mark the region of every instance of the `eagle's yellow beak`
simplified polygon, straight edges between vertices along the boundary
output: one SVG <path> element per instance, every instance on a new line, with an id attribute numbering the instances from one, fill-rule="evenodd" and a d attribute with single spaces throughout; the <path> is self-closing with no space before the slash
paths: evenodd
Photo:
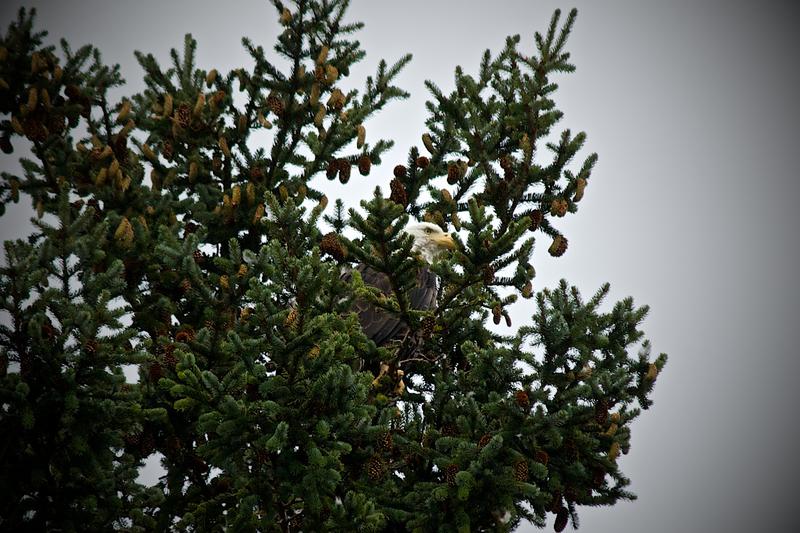
<path id="1" fill-rule="evenodd" d="M 450 250 L 454 250 L 456 248 L 456 244 L 452 236 L 448 233 L 444 233 L 444 234 L 436 236 L 433 241 L 437 243 L 437 245 Z"/>

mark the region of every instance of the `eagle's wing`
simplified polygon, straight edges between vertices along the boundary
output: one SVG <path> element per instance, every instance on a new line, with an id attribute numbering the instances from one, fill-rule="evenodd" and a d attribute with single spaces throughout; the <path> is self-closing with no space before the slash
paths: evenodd
<path id="1" fill-rule="evenodd" d="M 395 315 L 360 299 L 357 299 L 354 304 L 354 308 L 365 335 L 380 346 L 385 342 L 399 336 L 408 330 L 407 325 Z M 436 293 L 436 279 L 434 274 L 430 272 L 428 268 L 421 268 L 418 274 L 417 285 L 410 293 L 411 306 L 415 309 L 430 309 L 435 307 Z M 378 288 L 383 294 L 391 295 L 391 285 L 387 276 L 363 264 L 359 264 L 356 268 L 359 272 L 365 284 Z M 342 274 L 342 279 L 348 281 L 352 275 L 349 269 Z"/>
<path id="2" fill-rule="evenodd" d="M 421 267 L 418 273 L 417 280 L 417 285 L 410 293 L 411 304 L 414 309 L 419 310 L 430 310 L 436 308 L 436 300 L 437 292 L 436 277 L 432 271 L 427 267 Z"/>

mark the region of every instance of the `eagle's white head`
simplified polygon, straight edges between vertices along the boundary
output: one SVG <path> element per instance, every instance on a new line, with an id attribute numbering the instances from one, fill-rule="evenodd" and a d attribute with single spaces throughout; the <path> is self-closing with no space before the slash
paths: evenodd
<path id="1" fill-rule="evenodd" d="M 432 263 L 436 258 L 440 254 L 446 249 L 455 249 L 455 242 L 450 234 L 445 232 L 436 224 L 425 222 L 408 224 L 403 231 L 413 237 L 414 241 L 412 251 L 420 253 L 428 263 Z"/>

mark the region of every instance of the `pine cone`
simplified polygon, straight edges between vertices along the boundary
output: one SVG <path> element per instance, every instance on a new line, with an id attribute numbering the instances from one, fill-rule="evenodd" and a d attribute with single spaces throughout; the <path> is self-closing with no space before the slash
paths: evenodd
<path id="1" fill-rule="evenodd" d="M 56 135 L 60 135 L 64 131 L 65 127 L 65 119 L 64 115 L 58 112 L 52 112 L 47 115 L 45 127 L 49 130 L 48 131 Z"/>
<path id="2" fill-rule="evenodd" d="M 162 366 L 159 362 L 155 362 L 150 365 L 148 372 L 151 382 L 156 383 L 164 376 L 164 371 Z"/>
<path id="3" fill-rule="evenodd" d="M 251 179 L 257 182 L 263 180 L 264 176 L 263 169 L 257 165 L 253 165 L 249 170 L 249 175 Z"/>
<path id="4" fill-rule="evenodd" d="M 364 154 L 364 155 L 360 156 L 357 162 L 358 167 L 359 171 L 362 176 L 366 176 L 369 174 L 371 167 L 371 161 L 368 155 Z"/>
<path id="5" fill-rule="evenodd" d="M 332 159 L 327 166 L 326 173 L 326 177 L 330 180 L 335 179 L 338 173 L 339 169 L 339 159 Z"/>
<path id="6" fill-rule="evenodd" d="M 408 198 L 406 190 L 402 182 L 398 179 L 394 179 L 390 182 L 390 186 L 391 192 L 390 199 L 396 203 L 405 207 L 408 203 Z"/>
<path id="7" fill-rule="evenodd" d="M 3 153 L 8 154 L 13 153 L 13 147 L 8 134 L 1 136 L 0 139 L 0 149 Z"/>
<path id="8" fill-rule="evenodd" d="M 35 142 L 43 142 L 47 139 L 48 135 L 47 129 L 41 121 L 35 116 L 28 116 L 22 120 L 22 126 L 26 137 Z"/>
<path id="9" fill-rule="evenodd" d="M 89 339 L 85 342 L 84 346 L 84 350 L 90 355 L 95 355 L 98 349 L 98 342 L 94 339 Z"/>
<path id="10" fill-rule="evenodd" d="M 598 401 L 595 406 L 595 411 L 594 418 L 596 422 L 600 425 L 605 425 L 608 418 L 609 410 L 609 403 L 607 399 L 603 398 Z"/>
<path id="11" fill-rule="evenodd" d="M 299 314 L 296 308 L 292 308 L 286 318 L 284 322 L 284 326 L 290 329 L 294 329 L 297 325 L 299 320 Z"/>
<path id="12" fill-rule="evenodd" d="M 141 432 L 135 432 L 137 433 L 126 434 L 123 438 L 126 445 L 130 449 L 139 447 L 141 442 Z"/>
<path id="13" fill-rule="evenodd" d="M 523 390 L 519 390 L 515 392 L 515 401 L 519 407 L 526 411 L 530 409 L 530 401 L 529 396 L 527 391 Z"/>
<path id="14" fill-rule="evenodd" d="M 114 155 L 119 162 L 123 164 L 127 162 L 128 155 L 127 136 L 125 135 L 119 134 L 114 137 L 111 145 Z"/>
<path id="15" fill-rule="evenodd" d="M 478 447 L 481 448 L 485 447 L 491 440 L 493 436 L 487 433 L 483 435 L 480 439 L 478 443 Z"/>
<path id="16" fill-rule="evenodd" d="M 379 443 L 380 448 L 386 451 L 391 451 L 393 447 L 393 439 L 391 431 L 386 431 L 388 432 L 383 433 L 380 438 Z"/>
<path id="17" fill-rule="evenodd" d="M 541 210 L 537 209 L 532 211 L 529 215 L 530 221 L 530 225 L 529 227 L 530 231 L 536 231 L 540 226 L 543 221 L 544 216 Z"/>
<path id="18" fill-rule="evenodd" d="M 555 257 L 559 257 L 564 254 L 568 247 L 568 241 L 565 237 L 561 235 L 557 235 L 548 250 L 551 256 Z"/>
<path id="19" fill-rule="evenodd" d="M 576 190 L 575 194 L 573 198 L 573 202 L 579 202 L 583 198 L 585 189 L 587 184 L 586 178 L 578 178 L 576 185 Z"/>
<path id="20" fill-rule="evenodd" d="M 494 282 L 495 278 L 495 268 L 491 265 L 486 265 L 483 270 L 483 280 L 484 284 L 488 285 Z"/>
<path id="21" fill-rule="evenodd" d="M 460 180 L 462 176 L 462 171 L 461 167 L 458 163 L 454 162 L 448 165 L 447 176 L 447 182 L 452 185 L 456 184 Z"/>
<path id="22" fill-rule="evenodd" d="M 657 377 L 659 372 L 658 368 L 654 363 L 650 363 L 647 372 L 645 376 L 645 379 L 649 381 L 654 381 Z"/>
<path id="23" fill-rule="evenodd" d="M 375 482 L 379 481 L 383 478 L 385 471 L 385 464 L 381 457 L 377 455 L 373 455 L 370 459 L 367 464 L 367 472 L 370 479 Z"/>
<path id="24" fill-rule="evenodd" d="M 616 460 L 620 453 L 620 446 L 619 442 L 614 441 L 616 442 L 613 442 L 609 449 L 608 456 L 609 459 L 613 461 Z"/>
<path id="25" fill-rule="evenodd" d="M 499 325 L 501 321 L 502 317 L 502 310 L 500 306 L 499 305 L 495 305 L 492 309 L 493 319 L 493 321 L 495 325 Z"/>
<path id="26" fill-rule="evenodd" d="M 194 330 L 190 327 L 186 327 L 177 333 L 175 339 L 178 342 L 184 342 L 182 343 L 190 342 L 194 340 L 195 336 Z"/>
<path id="27" fill-rule="evenodd" d="M 284 115 L 285 107 L 284 103 L 276 94 L 272 93 L 267 97 L 266 104 L 270 111 L 280 118 Z"/>
<path id="28" fill-rule="evenodd" d="M 459 465 L 455 463 L 451 463 L 446 467 L 445 472 L 445 480 L 449 486 L 454 487 L 456 484 L 456 476 L 459 471 Z"/>
<path id="29" fill-rule="evenodd" d="M 49 323 L 41 325 L 41 334 L 43 338 L 51 340 L 55 338 L 57 335 L 56 329 Z"/>
<path id="30" fill-rule="evenodd" d="M 198 264 L 202 264 L 204 261 L 204 254 L 200 250 L 195 250 L 193 253 L 193 257 L 194 261 Z"/>
<path id="31" fill-rule="evenodd" d="M 427 316 L 422 319 L 421 324 L 421 332 L 423 337 L 428 338 L 433 334 L 436 323 L 435 317 L 431 316 Z"/>
<path id="32" fill-rule="evenodd" d="M 346 250 L 342 245 L 337 234 L 335 232 L 331 232 L 323 236 L 320 245 L 320 249 L 323 253 L 327 253 L 339 262 L 343 261 L 347 256 Z"/>
<path id="33" fill-rule="evenodd" d="M 163 142 L 161 151 L 163 156 L 168 160 L 172 160 L 174 153 L 174 149 L 173 145 L 171 141 L 167 139 Z"/>
<path id="34" fill-rule="evenodd" d="M 403 165 L 396 165 L 394 168 L 393 172 L 395 177 L 397 178 L 401 178 L 405 177 L 407 173 L 407 168 Z"/>
<path id="35" fill-rule="evenodd" d="M 561 507 L 556 514 L 556 519 L 554 523 L 554 530 L 558 533 L 564 530 L 568 522 L 569 514 L 569 510 L 565 507 Z"/>
<path id="36" fill-rule="evenodd" d="M 175 112 L 175 120 L 179 127 L 183 129 L 187 129 L 191 123 L 192 111 L 191 107 L 187 103 L 182 103 Z"/>
<path id="37" fill-rule="evenodd" d="M 597 467 L 592 470 L 592 484 L 593 488 L 598 489 L 603 486 L 605 482 L 605 478 L 606 474 L 605 470 L 601 467 Z"/>
<path id="38" fill-rule="evenodd" d="M 332 91 L 329 99 L 327 103 L 327 107 L 335 111 L 340 111 L 344 106 L 346 98 L 340 89 L 337 88 Z"/>
<path id="39" fill-rule="evenodd" d="M 522 482 L 527 481 L 529 474 L 528 464 L 526 460 L 523 459 L 516 462 L 514 466 L 514 476 L 516 480 Z"/>
<path id="40" fill-rule="evenodd" d="M 415 162 L 418 167 L 422 169 L 428 168 L 430 161 L 427 157 L 423 156 L 419 156 L 416 160 Z"/>
<path id="41" fill-rule="evenodd" d="M 191 289 L 192 287 L 191 283 L 189 279 L 183 279 L 180 284 L 180 288 L 182 293 L 184 294 L 188 293 Z"/>
<path id="42" fill-rule="evenodd" d="M 557 198 L 552 201 L 551 206 L 550 213 L 555 216 L 562 217 L 567 213 L 568 209 L 568 203 L 565 199 L 561 198 Z"/>
<path id="43" fill-rule="evenodd" d="M 531 281 L 527 281 L 521 290 L 522 297 L 526 299 L 531 298 L 533 289 Z"/>
<path id="44" fill-rule="evenodd" d="M 349 181 L 351 173 L 351 166 L 349 162 L 345 159 L 339 159 L 339 181 L 343 184 L 345 184 Z"/>
<path id="45" fill-rule="evenodd" d="M 175 348 L 174 344 L 169 344 L 165 346 L 164 351 L 165 351 L 163 359 L 164 363 L 171 369 L 174 370 L 177 364 L 178 359 L 174 352 L 175 352 Z"/>
<path id="46" fill-rule="evenodd" d="M 547 452 L 543 450 L 537 450 L 534 454 L 534 460 L 539 463 L 545 466 L 547 466 L 547 465 L 549 461 L 549 456 Z"/>

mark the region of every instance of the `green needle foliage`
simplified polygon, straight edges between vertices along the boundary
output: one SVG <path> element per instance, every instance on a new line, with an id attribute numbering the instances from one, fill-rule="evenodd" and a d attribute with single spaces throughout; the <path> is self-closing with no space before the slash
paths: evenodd
<path id="1" fill-rule="evenodd" d="M 454 91 L 448 95 L 429 82 L 427 133 L 386 183 L 356 210 L 332 205 L 314 184 L 321 175 L 344 184 L 370 172 L 393 142 L 367 137 L 368 117 L 407 93 L 392 84 L 410 55 L 390 65 L 383 61 L 361 90 L 342 90 L 342 81 L 365 53 L 352 36 L 362 24 L 345 22 L 346 0 L 297 0 L 291 7 L 272 0 L 283 28 L 272 53 L 243 38 L 255 66 L 225 72 L 197 67 L 191 35 L 165 69 L 148 53 L 135 54 L 146 73 L 144 92 L 112 102 L 108 90 L 123 84 L 118 67 L 105 66 L 97 48 L 48 47 L 33 25 L 35 12 L 22 9 L 0 40 L 0 149 L 28 148 L 20 175 L 4 172 L 0 181 L 0 213 L 26 195 L 36 211 L 33 233 L 25 240 L 5 242 L 5 261 L 0 271 L 0 528 L 11 531 L 75 530 L 310 531 L 511 531 L 524 520 L 544 527 L 550 514 L 557 531 L 577 522 L 577 507 L 632 499 L 617 457 L 629 450 L 631 421 L 652 404 L 649 396 L 667 355 L 652 358 L 639 326 L 648 311 L 627 298 L 605 313 L 600 308 L 609 288 L 606 284 L 587 301 L 568 283 L 533 293 L 531 254 L 538 241 L 556 258 L 566 252 L 568 242 L 557 226 L 557 218 L 576 212 L 597 158 L 593 153 L 576 162 L 586 134 L 554 131 L 562 115 L 552 99 L 555 74 L 573 71 L 565 45 L 577 13 L 555 13 L 545 34 L 536 33 L 530 56 L 520 51 L 517 35 L 494 57 L 487 51 L 475 76 L 456 69 Z M 401 228 L 414 219 L 436 223 L 456 237 L 456 250 L 429 265 L 438 278 L 437 308 L 415 310 L 410 297 L 423 262 Z M 408 333 L 379 347 L 364 335 L 353 307 L 367 303 L 401 319 Z M 518 295 L 536 302 L 536 312 L 516 332 L 498 333 Z M 165 473 L 152 488 L 136 481 L 143 462 L 157 452 Z M 391 290 L 382 292 L 348 269 L 360 262 L 387 276 Z M 123 369 L 138 369 L 138 382 L 127 383 Z"/>

